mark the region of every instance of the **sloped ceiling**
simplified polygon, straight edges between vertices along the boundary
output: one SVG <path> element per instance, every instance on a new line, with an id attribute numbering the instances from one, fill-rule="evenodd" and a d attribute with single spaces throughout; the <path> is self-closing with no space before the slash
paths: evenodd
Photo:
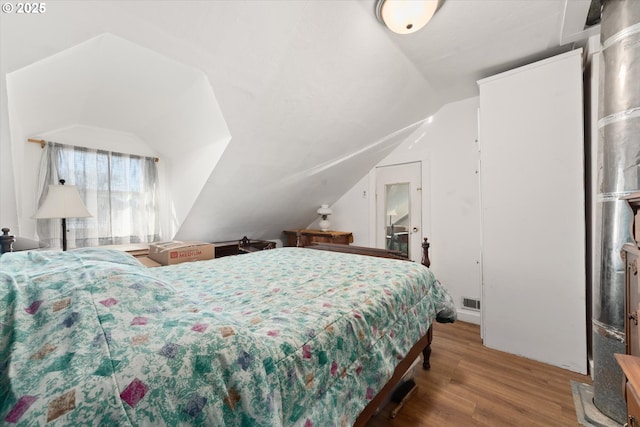
<path id="1" fill-rule="evenodd" d="M 165 132 L 173 126 L 168 122 L 177 120 L 184 107 L 196 104 L 199 111 L 205 102 L 200 98 L 214 97 L 213 92 L 203 91 L 199 84 L 200 80 L 206 78 L 201 71 L 183 65 L 125 40 L 109 34 L 103 34 L 7 75 L 12 111 L 19 115 L 21 128 L 38 131 L 55 129 L 61 125 L 81 124 L 98 128 L 116 128 L 121 131 L 132 133 L 154 142 L 155 150 L 166 155 L 177 155 L 182 150 L 205 144 L 197 137 L 203 133 L 210 140 L 219 136 L 204 133 L 202 126 L 183 126 L 182 135 L 187 135 L 179 149 L 166 138 L 155 138 L 155 129 L 162 127 Z M 210 121 L 216 121 L 216 111 L 208 111 Z M 226 129 L 225 123 L 217 123 L 224 133 Z M 202 94 L 192 94 L 194 85 Z"/>
<path id="2" fill-rule="evenodd" d="M 446 103 L 477 95 L 476 79 L 573 48 L 573 43 L 587 37 L 582 27 L 590 1 L 576 0 L 447 0 L 429 25 L 413 35 L 397 36 L 381 26 L 374 16 L 374 0 L 318 1 L 314 0 L 188 1 L 59 1 L 47 3 L 47 12 L 39 16 L 0 14 L 2 90 L 6 93 L 5 75 L 108 32 L 203 73 L 210 83 L 232 139 L 192 205 L 184 207 L 184 218 L 175 237 L 179 239 L 226 240 L 247 235 L 256 238 L 278 238 L 284 228 L 304 227 L 316 218 L 315 211 L 321 203 L 333 203 L 429 116 Z M 131 131 L 137 119 L 152 123 L 151 111 L 128 110 L 124 115 L 118 105 L 103 104 L 98 108 L 73 112 L 48 110 L 40 123 L 35 116 L 19 132 L 25 135 L 35 135 L 46 127 L 57 128 L 92 121 L 115 129 Z M 186 121 L 183 129 L 172 129 L 173 140 L 189 134 L 190 124 Z M 160 139 L 163 127 L 157 119 L 152 140 Z M 98 101 L 108 99 L 108 92 L 97 90 L 92 94 Z M 152 104 L 159 108 L 164 99 L 155 99 Z M 3 152 L 8 144 L 3 130 Z"/>

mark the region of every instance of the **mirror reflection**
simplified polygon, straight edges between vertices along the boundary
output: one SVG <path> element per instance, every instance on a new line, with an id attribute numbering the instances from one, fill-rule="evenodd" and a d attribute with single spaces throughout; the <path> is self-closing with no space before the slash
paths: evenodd
<path id="1" fill-rule="evenodd" d="M 387 184 L 385 189 L 386 213 L 386 248 L 390 250 L 396 250 L 402 252 L 405 256 L 409 257 L 410 211 L 410 206 L 409 199 L 410 195 L 409 188 L 409 182 L 401 183 Z"/>

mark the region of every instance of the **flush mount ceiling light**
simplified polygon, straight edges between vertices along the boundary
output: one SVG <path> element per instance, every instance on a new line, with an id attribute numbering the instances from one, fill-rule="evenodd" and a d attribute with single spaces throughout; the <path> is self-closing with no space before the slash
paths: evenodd
<path id="1" fill-rule="evenodd" d="M 439 0 L 377 0 L 376 7 L 376 17 L 392 31 L 398 34 L 409 34 L 419 30 L 428 23 L 435 13 L 439 4 Z"/>

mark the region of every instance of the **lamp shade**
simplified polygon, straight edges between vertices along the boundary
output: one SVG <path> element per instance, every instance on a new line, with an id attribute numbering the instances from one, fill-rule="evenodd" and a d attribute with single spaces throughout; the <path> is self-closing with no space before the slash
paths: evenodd
<path id="1" fill-rule="evenodd" d="M 393 32 L 399 34 L 409 34 L 417 31 L 426 25 L 435 13 L 438 7 L 438 0 L 378 0 L 376 8 L 376 13 L 379 19 Z"/>
<path id="2" fill-rule="evenodd" d="M 332 209 L 326 204 L 322 204 L 320 208 L 317 211 L 317 213 L 324 216 L 332 214 Z"/>
<path id="3" fill-rule="evenodd" d="M 92 217 L 91 213 L 89 212 L 81 199 L 76 186 L 70 185 L 49 185 L 48 189 L 48 193 L 43 203 L 34 215 L 34 219 L 72 218 L 87 217 Z"/>

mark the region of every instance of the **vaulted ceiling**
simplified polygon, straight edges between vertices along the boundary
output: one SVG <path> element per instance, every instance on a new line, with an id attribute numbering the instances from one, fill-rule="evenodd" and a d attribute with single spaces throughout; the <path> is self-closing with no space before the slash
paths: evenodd
<path id="1" fill-rule="evenodd" d="M 118 89 L 93 86 L 89 92 L 92 99 L 65 109 L 65 101 L 44 109 L 27 108 L 19 129 L 9 129 L 9 115 L 2 113 L 1 146 L 5 156 L 15 135 L 36 136 L 40 132 L 72 125 L 88 125 L 132 132 L 169 157 L 180 158 L 182 151 L 167 149 L 202 137 L 203 133 L 194 134 L 195 121 L 179 115 L 170 89 L 179 90 L 178 75 L 204 76 L 203 91 L 209 84 L 224 120 L 210 119 L 227 127 L 232 139 L 223 151 L 189 154 L 215 166 L 201 180 L 190 206 L 185 206 L 175 237 L 181 239 L 224 240 L 249 235 L 255 238 L 278 238 L 282 229 L 309 225 L 320 203 L 333 203 L 427 118 L 447 103 L 478 95 L 475 80 L 579 46 L 593 30 L 583 28 L 590 0 L 446 0 L 432 21 L 419 32 L 402 36 L 391 33 L 374 18 L 375 0 L 316 1 L 312 0 L 177 1 L 49 1 L 44 15 L 0 14 L 0 70 L 2 74 L 3 111 L 7 111 L 7 92 L 6 75 L 106 34 L 151 51 L 159 62 L 176 62 L 164 70 L 162 78 L 173 83 L 168 90 L 157 92 L 153 86 L 118 82 Z M 51 87 L 40 85 L 36 96 L 52 100 L 88 94 L 50 82 Z M 128 104 L 113 99 L 113 90 L 128 94 Z M 206 112 L 195 98 L 190 98 L 187 108 Z M 135 54 L 122 66 L 136 68 Z M 198 123 L 208 122 L 205 114 Z"/>

